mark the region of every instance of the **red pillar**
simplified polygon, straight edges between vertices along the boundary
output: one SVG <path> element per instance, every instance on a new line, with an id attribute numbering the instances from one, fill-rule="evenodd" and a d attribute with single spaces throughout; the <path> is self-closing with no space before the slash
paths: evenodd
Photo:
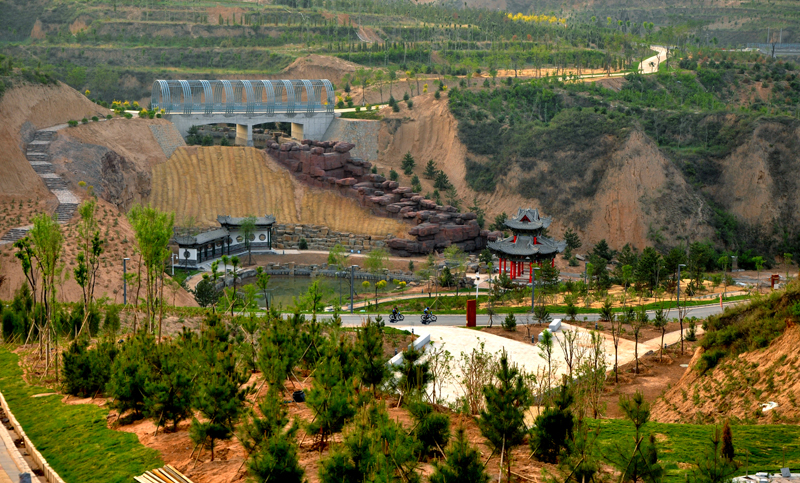
<path id="1" fill-rule="evenodd" d="M 555 258 L 551 259 L 551 267 L 554 267 L 554 262 Z"/>
<path id="2" fill-rule="evenodd" d="M 529 265 L 529 272 L 530 270 L 529 277 L 529 283 L 532 283 L 533 281 L 533 271 L 532 262 L 530 262 Z"/>
<path id="3" fill-rule="evenodd" d="M 511 267 L 510 276 L 512 280 L 516 278 L 515 267 L 515 262 L 512 262 Z"/>

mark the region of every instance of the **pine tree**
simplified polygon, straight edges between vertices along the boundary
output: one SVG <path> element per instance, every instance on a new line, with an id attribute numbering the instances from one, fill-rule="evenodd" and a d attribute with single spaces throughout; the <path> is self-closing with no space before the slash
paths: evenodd
<path id="1" fill-rule="evenodd" d="M 148 396 L 144 404 L 144 416 L 155 419 L 157 426 L 172 423 L 172 431 L 176 430 L 179 422 L 192 416 L 191 406 L 194 391 L 193 376 L 187 364 L 187 360 L 191 360 L 191 355 L 186 353 L 176 344 L 163 344 L 157 347 L 157 370 L 152 379 L 145 384 L 145 389 Z"/>
<path id="2" fill-rule="evenodd" d="M 305 471 L 300 467 L 297 455 L 297 446 L 294 440 L 298 428 L 295 424 L 284 430 L 289 421 L 288 413 L 281 400 L 280 393 L 277 389 L 271 387 L 265 397 L 260 401 L 259 406 L 262 417 L 252 414 L 249 420 L 244 424 L 239 438 L 250 457 L 247 462 L 248 470 L 255 481 L 301 482 Z"/>
<path id="3" fill-rule="evenodd" d="M 722 450 L 721 448 L 722 456 L 728 461 L 733 461 L 735 454 L 733 443 L 733 438 L 731 429 L 730 425 L 728 421 L 726 421 L 723 427 L 722 434 Z"/>
<path id="4" fill-rule="evenodd" d="M 512 448 L 521 444 L 524 439 L 526 432 L 524 420 L 524 411 L 530 406 L 532 398 L 529 389 L 525 386 L 522 376 L 516 366 L 509 365 L 507 352 L 503 350 L 496 376 L 497 384 L 485 386 L 483 390 L 486 401 L 485 409 L 481 411 L 478 424 L 482 434 L 488 441 L 493 450 L 500 452 L 501 460 L 507 465 L 508 481 L 511 481 L 511 465 L 510 456 Z"/>
<path id="5" fill-rule="evenodd" d="M 565 378 L 560 388 L 559 394 L 552 407 L 547 407 L 535 420 L 535 424 L 531 431 L 530 445 L 535 458 L 548 463 L 556 463 L 561 453 L 568 450 L 568 442 L 573 438 L 574 421 L 572 413 L 569 408 L 574 401 L 574 397 Z"/>
<path id="6" fill-rule="evenodd" d="M 715 427 L 709 446 L 696 462 L 697 467 L 693 471 L 694 481 L 698 483 L 725 483 L 731 481 L 731 477 L 737 472 L 738 468 L 736 464 L 732 460 L 727 458 L 724 428 L 721 435 L 719 429 Z"/>
<path id="7" fill-rule="evenodd" d="M 631 397 L 623 396 L 620 400 L 619 406 L 624 415 L 634 426 L 634 437 L 632 441 L 616 445 L 613 452 L 609 457 L 611 464 L 617 468 L 622 474 L 620 481 L 636 483 L 640 481 L 649 482 L 655 482 L 660 481 L 664 471 L 658 463 L 658 457 L 655 439 L 653 435 L 644 436 L 643 428 L 649 420 L 650 414 L 650 405 L 645 401 L 642 393 L 638 391 Z"/>
<path id="8" fill-rule="evenodd" d="M 434 472 L 430 478 L 430 483 L 488 483 L 491 479 L 484 471 L 484 466 L 481 460 L 479 452 L 470 446 L 467 440 L 464 428 L 460 427 L 457 431 L 455 440 L 452 446 L 446 453 L 447 457 L 444 463 L 438 462 L 434 462 Z"/>
<path id="9" fill-rule="evenodd" d="M 205 368 L 205 373 L 201 374 L 195 382 L 195 393 L 193 405 L 207 420 L 201 423 L 197 418 L 193 419 L 190 428 L 190 438 L 197 444 L 210 447 L 212 462 L 214 458 L 214 442 L 218 439 L 227 440 L 233 436 L 234 427 L 244 412 L 244 403 L 247 390 L 239 388 L 247 381 L 248 376 L 236 368 L 236 354 L 230 340 L 230 333 L 222 323 L 217 315 L 213 314 L 206 318 L 206 328 L 203 333 L 199 358 L 200 367 Z"/>
<path id="10" fill-rule="evenodd" d="M 383 354 L 383 335 L 381 326 L 376 322 L 368 319 L 366 325 L 358 331 L 355 347 L 356 371 L 363 385 L 369 386 L 374 394 L 376 390 L 390 374 L 386 363 L 386 359 Z"/>
<path id="11" fill-rule="evenodd" d="M 401 165 L 405 175 L 411 175 L 415 166 L 415 161 L 413 156 L 408 151 L 404 156 Z"/>
<path id="12" fill-rule="evenodd" d="M 405 429 L 398 423 L 389 418 L 384 405 L 371 404 L 363 408 L 356 417 L 353 425 L 347 433 L 340 448 L 333 452 L 321 462 L 319 475 L 321 483 L 359 483 L 377 481 L 385 482 L 398 481 L 416 483 L 420 482 L 420 475 L 415 470 L 418 463 L 419 453 L 419 446 L 413 437 L 408 435 Z"/>
<path id="13" fill-rule="evenodd" d="M 412 346 L 403 352 L 403 360 L 399 369 L 400 375 L 398 386 L 404 394 L 411 394 L 423 390 L 427 384 L 431 381 L 432 377 L 430 370 L 430 361 L 421 361 L 423 354 Z"/>
<path id="14" fill-rule="evenodd" d="M 146 386 L 153 377 L 152 369 L 154 360 L 155 348 L 155 342 L 154 337 L 145 333 L 140 333 L 125 343 L 114 361 L 108 386 L 108 394 L 112 399 L 111 407 L 118 410 L 120 414 L 130 410 L 135 418 L 141 414 L 147 397 Z"/>
<path id="15" fill-rule="evenodd" d="M 430 159 L 427 163 L 424 171 L 423 176 L 428 179 L 433 179 L 437 176 L 438 171 L 437 167 L 433 159 Z"/>
<path id="16" fill-rule="evenodd" d="M 344 367 L 335 349 L 329 349 L 329 353 L 322 360 L 317 367 L 312 387 L 307 396 L 307 403 L 314 414 L 314 418 L 307 426 L 307 433 L 318 435 L 318 443 L 321 447 L 325 446 L 330 435 L 341 431 L 344 426 L 353 416 L 355 412 L 353 387 L 350 378 L 346 376 Z"/>
<path id="17" fill-rule="evenodd" d="M 415 425 L 414 434 L 421 446 L 421 453 L 426 454 L 434 453 L 446 447 L 450 437 L 450 418 L 445 414 L 435 412 L 433 406 L 420 400 L 412 401 L 409 405 L 409 409 L 415 421 Z"/>

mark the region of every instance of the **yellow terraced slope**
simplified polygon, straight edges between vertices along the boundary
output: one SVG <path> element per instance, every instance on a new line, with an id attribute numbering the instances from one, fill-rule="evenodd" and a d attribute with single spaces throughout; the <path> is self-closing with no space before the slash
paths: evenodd
<path id="1" fill-rule="evenodd" d="M 374 216 L 352 199 L 343 197 L 331 191 L 311 189 L 298 183 L 287 170 L 255 148 L 214 146 L 210 147 L 179 147 L 167 162 L 153 168 L 152 187 L 150 202 L 159 209 L 175 211 L 177 224 L 193 216 L 201 226 L 215 226 L 217 215 L 244 216 L 250 214 L 258 215 L 273 214 L 278 223 L 298 223 L 324 225 L 335 231 L 374 235 L 405 235 L 409 226 L 395 220 Z"/>

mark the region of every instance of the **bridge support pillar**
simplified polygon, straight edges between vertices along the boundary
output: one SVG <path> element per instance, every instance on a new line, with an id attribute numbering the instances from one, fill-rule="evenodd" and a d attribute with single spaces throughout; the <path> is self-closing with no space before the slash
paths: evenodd
<path id="1" fill-rule="evenodd" d="M 304 139 L 304 125 L 299 123 L 291 122 L 291 136 L 292 138 L 301 140 Z"/>
<path id="2" fill-rule="evenodd" d="M 252 124 L 236 124 L 236 131 L 235 146 L 254 146 L 252 131 Z"/>

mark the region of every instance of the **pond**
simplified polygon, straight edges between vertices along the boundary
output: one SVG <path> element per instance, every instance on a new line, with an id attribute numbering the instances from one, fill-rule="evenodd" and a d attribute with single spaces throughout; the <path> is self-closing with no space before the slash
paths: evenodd
<path id="1" fill-rule="evenodd" d="M 338 279 L 334 277 L 320 276 L 316 277 L 300 276 L 272 276 L 267 289 L 271 305 L 275 305 L 287 310 L 295 305 L 294 298 L 299 298 L 307 293 L 308 289 L 314 281 L 318 281 L 325 305 L 339 305 L 341 286 L 341 301 L 343 306 L 348 304 L 350 291 L 349 278 Z M 354 294 L 365 292 L 361 280 L 355 280 Z M 398 287 L 390 281 L 385 289 L 379 292 L 379 296 Z M 263 295 L 259 290 L 258 297 L 258 304 L 263 307 L 266 305 Z M 370 287 L 365 291 L 374 296 L 375 291 L 374 281 L 370 281 Z M 250 278 L 242 280 L 245 285 L 254 283 L 255 279 Z"/>

